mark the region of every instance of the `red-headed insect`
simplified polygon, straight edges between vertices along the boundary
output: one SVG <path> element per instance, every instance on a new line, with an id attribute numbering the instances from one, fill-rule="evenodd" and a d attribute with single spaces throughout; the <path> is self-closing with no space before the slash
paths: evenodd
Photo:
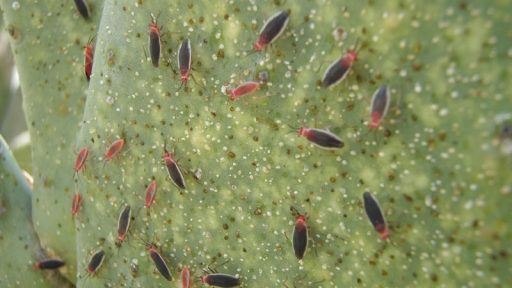
<path id="1" fill-rule="evenodd" d="M 187 39 L 184 39 L 180 46 L 178 50 L 178 65 L 179 67 L 182 85 L 186 86 L 190 76 L 191 64 L 191 57 L 192 53 L 191 48 L 190 41 L 187 37 Z"/>
<path id="2" fill-rule="evenodd" d="M 120 214 L 119 216 L 117 229 L 118 233 L 118 241 L 122 242 L 123 241 L 124 241 L 130 225 L 131 219 L 131 209 L 130 205 L 127 205 Z"/>
<path id="3" fill-rule="evenodd" d="M 389 234 L 385 220 L 381 209 L 377 201 L 370 192 L 365 191 L 363 195 L 364 205 L 365 210 L 368 217 L 375 229 L 380 235 L 381 240 L 388 240 Z"/>
<path id="4" fill-rule="evenodd" d="M 308 232 L 308 228 L 305 215 L 299 213 L 296 208 L 290 206 L 290 209 L 295 216 L 296 217 L 293 231 L 292 242 L 295 255 L 299 260 L 303 259 L 307 249 L 309 238 Z"/>
<path id="5" fill-rule="evenodd" d="M 211 285 L 209 286 L 226 287 L 235 287 L 241 285 L 241 281 L 240 281 L 239 277 L 234 276 L 232 275 L 220 273 L 210 273 L 212 274 L 208 274 L 201 276 L 200 281 L 201 279 L 201 283 Z"/>
<path id="6" fill-rule="evenodd" d="M 93 39 L 92 37 L 84 47 L 84 71 L 88 81 L 89 81 L 91 76 L 93 64 L 94 51 L 94 47 L 92 44 Z"/>
<path id="7" fill-rule="evenodd" d="M 157 184 L 156 180 L 153 180 L 148 186 L 146 190 L 145 203 L 144 207 L 147 208 L 148 208 L 154 203 L 157 191 Z"/>
<path id="8" fill-rule="evenodd" d="M 226 93 L 229 97 L 230 100 L 236 100 L 243 96 L 251 93 L 258 89 L 260 86 L 259 82 L 249 81 L 242 84 L 234 89 L 226 89 Z"/>
<path id="9" fill-rule="evenodd" d="M 105 161 L 109 161 L 113 158 L 123 149 L 125 142 L 126 141 L 122 138 L 114 141 L 104 153 Z"/>
<path id="10" fill-rule="evenodd" d="M 61 260 L 57 259 L 48 259 L 40 261 L 39 261 L 33 264 L 34 269 L 38 269 L 43 270 L 50 269 L 48 270 L 58 269 L 66 264 L 65 263 L 65 262 Z"/>
<path id="11" fill-rule="evenodd" d="M 83 147 L 79 152 L 75 161 L 74 168 L 74 174 L 77 175 L 84 166 L 89 152 L 87 147 Z"/>
<path id="12" fill-rule="evenodd" d="M 191 286 L 190 271 L 188 267 L 189 266 L 185 266 L 181 272 L 181 276 L 182 288 L 190 288 Z"/>
<path id="13" fill-rule="evenodd" d="M 90 16 L 90 12 L 87 0 L 74 0 L 75 4 L 75 5 L 81 16 L 87 20 Z"/>
<path id="14" fill-rule="evenodd" d="M 317 146 L 324 149 L 338 149 L 344 147 L 344 142 L 337 136 L 328 130 L 313 128 L 302 127 L 297 130 L 298 135 L 305 138 Z"/>
<path id="15" fill-rule="evenodd" d="M 103 263 L 105 257 L 105 253 L 104 250 L 99 250 L 92 256 L 87 266 L 87 271 L 89 275 L 94 275 L 99 269 Z"/>
<path id="16" fill-rule="evenodd" d="M 174 155 L 167 151 L 166 148 L 166 144 L 164 144 L 164 154 L 162 158 L 167 169 L 168 174 L 174 184 L 181 189 L 186 189 L 185 184 L 184 178 L 180 169 L 175 159 L 174 160 Z"/>
<path id="17" fill-rule="evenodd" d="M 260 32 L 258 40 L 253 45 L 253 49 L 256 51 L 260 51 L 277 39 L 282 34 L 286 27 L 288 23 L 289 19 L 289 11 L 280 11 L 275 14 L 268 19 L 263 26 Z"/>
<path id="18" fill-rule="evenodd" d="M 80 208 L 81 202 L 81 194 L 77 192 L 74 196 L 72 202 L 72 207 L 71 211 L 72 213 L 72 217 L 75 217 L 78 213 Z"/>
<path id="19" fill-rule="evenodd" d="M 341 58 L 335 61 L 328 67 L 323 76 L 322 81 L 322 86 L 326 88 L 333 86 L 339 83 L 346 77 L 352 66 L 355 61 L 357 60 L 358 52 L 355 48 L 354 50 L 348 50 L 347 54 Z"/>
<path id="20" fill-rule="evenodd" d="M 387 114 L 391 100 L 390 93 L 389 89 L 387 85 L 383 85 L 373 94 L 370 108 L 371 114 L 371 121 L 369 125 L 370 128 L 378 128 L 381 122 Z"/>
<path id="21" fill-rule="evenodd" d="M 157 250 L 157 248 L 154 244 L 150 244 L 148 248 L 148 252 L 149 252 L 151 258 L 160 274 L 166 279 L 169 281 L 172 281 L 172 276 L 167 264 L 164 259 Z"/>
<path id="22" fill-rule="evenodd" d="M 149 24 L 150 30 L 148 44 L 152 63 L 154 67 L 158 67 L 159 65 L 160 54 L 161 48 L 160 31 L 162 27 L 158 26 L 156 18 L 152 15 L 151 14 L 152 19 L 150 25 Z"/>

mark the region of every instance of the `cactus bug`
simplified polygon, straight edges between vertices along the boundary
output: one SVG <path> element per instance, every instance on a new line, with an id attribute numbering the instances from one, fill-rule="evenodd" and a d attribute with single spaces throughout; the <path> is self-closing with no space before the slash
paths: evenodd
<path id="1" fill-rule="evenodd" d="M 370 192 L 366 191 L 363 195 L 364 205 L 365 210 L 368 217 L 375 229 L 380 235 L 381 240 L 388 240 L 389 235 L 386 223 L 381 209 L 377 201 Z"/>
<path id="2" fill-rule="evenodd" d="M 381 122 L 387 114 L 389 108 L 390 102 L 390 94 L 389 89 L 387 85 L 381 85 L 375 92 L 372 97 L 371 105 L 370 109 L 371 113 L 371 121 L 369 125 L 370 128 L 378 128 Z"/>
<path id="3" fill-rule="evenodd" d="M 72 202 L 72 207 L 71 211 L 72 213 L 72 217 L 75 217 L 78 213 L 80 208 L 81 202 L 81 194 L 77 192 L 74 196 Z"/>
<path id="4" fill-rule="evenodd" d="M 261 30 L 257 41 L 253 45 L 253 49 L 256 51 L 260 51 L 277 39 L 282 34 L 286 27 L 288 23 L 289 19 L 289 11 L 279 11 L 268 19 L 263 26 Z"/>
<path id="5" fill-rule="evenodd" d="M 344 147 L 344 142 L 337 136 L 328 130 L 313 128 L 302 127 L 297 130 L 298 135 L 305 138 L 317 146 L 324 149 L 338 149 Z"/>
<path id="6" fill-rule="evenodd" d="M 226 94 L 228 95 L 230 100 L 236 100 L 240 98 L 240 97 L 251 93 L 258 89 L 260 86 L 259 82 L 249 81 L 244 83 L 232 90 L 228 89 L 226 90 Z"/>
<path id="7" fill-rule="evenodd" d="M 348 50 L 347 54 L 335 61 L 328 67 L 323 76 L 322 81 L 322 86 L 326 88 L 334 86 L 341 82 L 347 75 L 351 68 L 354 62 L 357 60 L 358 52 L 355 48 L 352 50 Z"/>
<path id="8" fill-rule="evenodd" d="M 153 180 L 148 186 L 146 190 L 145 203 L 144 207 L 147 208 L 148 208 L 154 203 L 157 191 L 157 184 L 156 180 Z"/>
<path id="9" fill-rule="evenodd" d="M 181 278 L 182 288 L 190 288 L 191 286 L 190 271 L 187 265 L 182 269 L 181 274 Z"/>
<path id="10" fill-rule="evenodd" d="M 160 274 L 166 279 L 169 281 L 172 281 L 172 276 L 168 267 L 165 261 L 158 251 L 155 245 L 151 244 L 148 248 L 148 252 L 149 252 L 151 258 Z"/>
<path id="11" fill-rule="evenodd" d="M 219 273 L 210 273 L 212 274 L 203 275 L 200 279 L 202 284 L 207 284 L 211 286 L 224 287 L 235 287 L 241 285 L 241 282 L 239 278 L 235 276 L 227 274 Z"/>
<path id="12" fill-rule="evenodd" d="M 191 48 L 190 41 L 187 37 L 187 39 L 184 39 L 180 46 L 178 50 L 178 66 L 180 71 L 180 75 L 182 84 L 187 85 L 188 79 L 189 81 L 191 66 L 191 57 L 192 53 Z"/>
<path id="13" fill-rule="evenodd" d="M 83 18 L 87 20 L 90 16 L 90 10 L 88 5 L 87 0 L 74 0 L 76 8 Z"/>
<path id="14" fill-rule="evenodd" d="M 39 261 L 33 264 L 34 269 L 43 270 L 49 269 L 48 270 L 58 269 L 66 264 L 65 263 L 65 262 L 61 260 L 57 259 L 48 259 L 40 261 Z"/>
<path id="15" fill-rule="evenodd" d="M 105 257 L 105 253 L 104 250 L 100 249 L 102 250 L 97 251 L 91 258 L 87 266 L 87 271 L 89 275 L 92 275 L 96 273 L 103 263 Z"/>
<path id="16" fill-rule="evenodd" d="M 186 189 L 185 184 L 184 178 L 180 169 L 175 159 L 174 160 L 174 155 L 167 151 L 165 146 L 166 146 L 164 143 L 164 154 L 162 158 L 167 169 L 168 174 L 170 178 L 175 185 L 181 189 Z"/>
<path id="17" fill-rule="evenodd" d="M 113 158 L 123 149 L 125 142 L 126 141 L 122 138 L 114 141 L 105 152 L 104 155 L 106 161 L 110 161 Z"/>
<path id="18" fill-rule="evenodd" d="M 149 49 L 152 63 L 154 67 L 158 67 L 159 65 L 160 54 L 161 48 L 161 44 L 160 33 L 161 27 L 159 27 L 157 23 L 157 19 L 151 13 L 151 17 L 152 19 L 150 25 L 149 23 L 150 30 L 148 44 Z"/>
<path id="19" fill-rule="evenodd" d="M 118 241 L 124 241 L 130 225 L 131 219 L 131 209 L 130 205 L 127 205 L 120 214 L 119 216 L 117 229 L 118 233 Z"/>
<path id="20" fill-rule="evenodd" d="M 290 209 L 295 216 L 295 223 L 292 235 L 292 242 L 295 256 L 300 260 L 303 259 L 307 249 L 309 237 L 308 232 L 308 228 L 305 215 L 299 213 L 294 207 L 290 207 Z"/>
<path id="21" fill-rule="evenodd" d="M 84 71 L 88 81 L 90 81 L 90 79 L 92 71 L 93 63 L 94 51 L 94 47 L 92 44 L 93 38 L 91 38 L 84 47 Z"/>
<path id="22" fill-rule="evenodd" d="M 83 167 L 84 167 L 86 159 L 87 159 L 89 151 L 87 147 L 83 147 L 79 152 L 75 161 L 74 168 L 74 173 L 76 176 Z"/>

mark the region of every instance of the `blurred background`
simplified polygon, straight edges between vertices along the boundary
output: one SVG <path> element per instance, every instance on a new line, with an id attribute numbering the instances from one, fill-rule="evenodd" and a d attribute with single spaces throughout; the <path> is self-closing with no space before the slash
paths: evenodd
<path id="1" fill-rule="evenodd" d="M 16 157 L 21 168 L 31 173 L 31 167 L 30 140 L 24 115 L 22 109 L 22 96 L 17 72 L 14 65 L 13 55 L 8 42 L 8 35 L 6 31 L 3 27 L 2 13 L 0 13 L 0 27 L 2 27 L 0 34 L 0 132 L 13 150 Z"/>

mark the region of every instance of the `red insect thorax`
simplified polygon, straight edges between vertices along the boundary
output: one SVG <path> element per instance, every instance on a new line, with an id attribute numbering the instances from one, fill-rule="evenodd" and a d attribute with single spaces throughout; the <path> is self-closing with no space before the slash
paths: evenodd
<path id="1" fill-rule="evenodd" d="M 148 208 L 154 203 L 156 195 L 157 185 L 157 183 L 154 179 L 147 188 L 146 192 L 145 203 L 145 208 Z"/>
<path id="2" fill-rule="evenodd" d="M 107 150 L 104 155 L 106 160 L 110 160 L 114 157 L 123 149 L 125 142 L 125 140 L 123 139 L 118 139 L 111 144 Z"/>
<path id="3" fill-rule="evenodd" d="M 376 231 L 380 234 L 380 238 L 383 240 L 387 240 L 389 238 L 389 234 L 388 230 L 386 226 L 381 224 L 379 224 L 375 226 Z"/>
<path id="4" fill-rule="evenodd" d="M 153 19 L 151 23 L 149 25 L 150 29 L 150 33 L 154 33 L 159 35 L 160 33 L 160 28 L 157 23 L 156 20 Z"/>
<path id="5" fill-rule="evenodd" d="M 170 165 L 177 162 L 174 159 L 174 155 L 166 150 L 165 150 L 164 154 L 162 158 L 164 161 L 166 166 Z"/>
<path id="6" fill-rule="evenodd" d="M 118 233 L 118 240 L 120 241 L 124 241 L 126 237 L 126 232 L 124 233 Z"/>
<path id="7" fill-rule="evenodd" d="M 301 137 L 309 138 L 311 134 L 311 130 L 310 129 L 305 127 L 302 127 L 297 130 L 298 136 L 303 136 Z"/>
<path id="8" fill-rule="evenodd" d="M 371 117 L 371 121 L 369 125 L 370 128 L 374 129 L 379 127 L 382 116 L 380 112 L 372 112 Z"/>
<path id="9" fill-rule="evenodd" d="M 182 271 L 181 273 L 182 283 L 182 288 L 190 288 L 191 283 L 190 278 L 190 272 L 188 266 L 185 266 Z"/>
<path id="10" fill-rule="evenodd" d="M 181 81 L 186 83 L 187 81 L 188 83 L 189 77 L 190 75 L 189 70 L 180 70 L 181 80 Z"/>
<path id="11" fill-rule="evenodd" d="M 89 148 L 85 147 L 81 149 L 78 154 L 75 162 L 74 167 L 75 172 L 79 172 L 83 167 L 88 156 L 88 149 Z"/>
<path id="12" fill-rule="evenodd" d="M 266 46 L 268 42 L 264 37 L 263 35 L 260 35 L 258 41 L 253 44 L 253 49 L 257 51 L 259 51 L 263 50 Z"/>
<path id="13" fill-rule="evenodd" d="M 208 284 L 208 276 L 210 275 L 204 275 L 200 277 L 200 280 L 202 284 Z"/>
<path id="14" fill-rule="evenodd" d="M 345 56 L 341 59 L 340 64 L 341 66 L 346 67 L 352 66 L 353 62 L 357 60 L 357 57 L 358 53 L 354 50 L 349 50 Z"/>
<path id="15" fill-rule="evenodd" d="M 300 215 L 296 216 L 296 228 L 301 229 L 301 230 L 305 228 L 307 224 L 306 223 L 306 219 L 304 215 Z"/>
<path id="16" fill-rule="evenodd" d="M 75 194 L 72 201 L 72 216 L 75 217 L 79 211 L 81 201 L 81 197 L 80 193 L 75 193 Z"/>

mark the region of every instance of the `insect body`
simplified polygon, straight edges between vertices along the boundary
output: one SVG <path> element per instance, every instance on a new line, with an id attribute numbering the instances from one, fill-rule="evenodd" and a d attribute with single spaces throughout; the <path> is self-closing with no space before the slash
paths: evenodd
<path id="1" fill-rule="evenodd" d="M 363 194 L 364 206 L 367 216 L 377 232 L 380 234 L 380 239 L 384 240 L 388 239 L 389 235 L 386 223 L 381 209 L 377 201 L 370 192 L 364 192 Z"/>
<path id="2" fill-rule="evenodd" d="M 230 100 L 236 100 L 240 98 L 240 97 L 251 93 L 258 89 L 260 85 L 258 82 L 250 81 L 249 81 L 242 84 L 234 89 L 230 90 L 225 90 L 228 95 Z"/>
<path id="3" fill-rule="evenodd" d="M 351 68 L 354 62 L 357 58 L 358 52 L 355 50 L 349 50 L 346 55 L 332 63 L 327 69 L 324 74 L 322 80 L 322 86 L 326 88 L 334 86 L 341 82 L 347 75 Z"/>
<path id="4" fill-rule="evenodd" d="M 390 94 L 388 85 L 383 85 L 373 94 L 372 98 L 370 112 L 371 110 L 371 121 L 369 125 L 370 128 L 378 128 L 381 122 L 386 115 L 388 111 L 390 103 Z"/>
<path id="5" fill-rule="evenodd" d="M 40 269 L 43 270 L 48 269 L 50 270 L 57 269 L 65 265 L 65 262 L 61 260 L 57 259 L 48 259 L 34 263 L 33 267 L 36 269 Z"/>
<path id="6" fill-rule="evenodd" d="M 87 147 L 83 147 L 79 152 L 75 161 L 74 167 L 75 175 L 79 173 L 80 170 L 84 167 L 86 159 L 87 159 L 88 155 L 89 152 Z"/>
<path id="7" fill-rule="evenodd" d="M 93 37 L 88 42 L 84 47 L 84 70 L 87 80 L 89 81 L 91 76 L 93 64 L 94 51 L 94 47 L 92 44 Z"/>
<path id="8" fill-rule="evenodd" d="M 182 85 L 184 84 L 186 85 L 188 81 L 190 76 L 191 64 L 191 57 L 192 53 L 191 49 L 190 40 L 188 39 L 184 39 L 180 46 L 178 50 L 178 63 Z"/>
<path id="9" fill-rule="evenodd" d="M 162 276 L 169 281 L 172 281 L 172 276 L 168 267 L 165 261 L 158 251 L 155 245 L 151 244 L 148 249 L 149 254 L 157 269 Z"/>
<path id="10" fill-rule="evenodd" d="M 164 152 L 163 159 L 167 169 L 169 176 L 173 182 L 176 186 L 182 189 L 185 189 L 185 182 L 183 176 L 179 167 L 176 161 L 173 157 L 173 154 L 169 153 L 166 149 L 164 144 Z"/>
<path id="11" fill-rule="evenodd" d="M 219 287 L 235 287 L 241 285 L 240 279 L 237 277 L 232 275 L 220 273 L 211 273 L 213 274 L 209 274 L 202 276 L 201 277 L 201 283 Z"/>
<path id="12" fill-rule="evenodd" d="M 308 241 L 308 227 L 306 221 L 305 215 L 298 214 L 296 217 L 295 224 L 293 232 L 293 238 L 292 242 L 295 255 L 299 260 L 303 259 L 307 249 Z"/>
<path id="13" fill-rule="evenodd" d="M 148 186 L 146 190 L 145 203 L 144 207 L 147 208 L 148 208 L 154 203 L 156 195 L 157 189 L 157 184 L 156 180 L 153 180 Z"/>
<path id="14" fill-rule="evenodd" d="M 110 161 L 113 158 L 123 149 L 125 142 L 125 140 L 121 138 L 113 142 L 109 147 L 104 154 L 105 159 L 106 161 Z"/>
<path id="15" fill-rule="evenodd" d="M 314 144 L 321 148 L 328 149 L 338 149 L 344 147 L 344 142 L 337 136 L 328 130 L 319 129 L 315 128 L 310 128 L 302 127 L 298 129 L 298 135 L 304 137 Z"/>
<path id="16" fill-rule="evenodd" d="M 152 15 L 152 20 L 149 26 L 150 30 L 148 44 L 152 63 L 154 67 L 158 67 L 159 65 L 160 54 L 161 48 L 160 31 L 161 27 L 158 26 L 156 18 Z"/>
<path id="17" fill-rule="evenodd" d="M 103 262 L 105 257 L 105 253 L 104 250 L 99 250 L 92 256 L 88 264 L 87 268 L 87 272 L 91 275 L 95 274 L 101 266 Z"/>
<path id="18" fill-rule="evenodd" d="M 87 20 L 90 16 L 90 12 L 87 0 L 74 0 L 76 8 L 82 16 L 84 18 Z"/>
<path id="19" fill-rule="evenodd" d="M 75 217 L 78 213 L 80 208 L 81 202 L 81 194 L 77 192 L 74 196 L 72 202 L 72 210 L 71 208 L 72 213 L 72 217 Z"/>
<path id="20" fill-rule="evenodd" d="M 119 216 L 118 223 L 118 229 L 117 227 L 118 235 L 118 240 L 123 242 L 125 238 L 129 228 L 131 220 L 131 209 L 130 205 L 127 205 L 120 214 Z"/>
<path id="21" fill-rule="evenodd" d="M 286 27 L 288 23 L 289 19 L 289 11 L 280 11 L 275 14 L 268 19 L 263 26 L 260 32 L 258 40 L 253 45 L 253 50 L 260 51 L 277 39 L 282 34 Z"/>

